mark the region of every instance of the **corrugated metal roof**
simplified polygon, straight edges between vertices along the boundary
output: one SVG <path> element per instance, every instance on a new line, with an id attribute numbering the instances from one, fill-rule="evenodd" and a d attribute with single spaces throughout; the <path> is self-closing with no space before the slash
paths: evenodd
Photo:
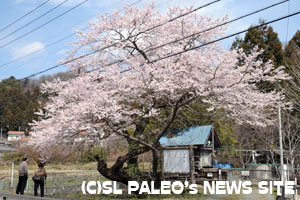
<path id="1" fill-rule="evenodd" d="M 203 126 L 189 127 L 177 133 L 177 136 L 170 138 L 167 137 L 167 134 L 162 137 L 161 137 L 159 141 L 162 146 L 178 146 L 195 145 L 203 145 L 207 139 L 209 135 L 212 128 L 212 125 L 207 125 L 209 126 Z"/>

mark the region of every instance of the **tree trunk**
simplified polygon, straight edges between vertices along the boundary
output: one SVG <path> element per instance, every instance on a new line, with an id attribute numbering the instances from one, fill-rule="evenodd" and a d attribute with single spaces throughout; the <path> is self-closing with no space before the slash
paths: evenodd
<path id="1" fill-rule="evenodd" d="M 294 160 L 295 160 L 293 156 L 290 160 L 291 165 L 292 169 L 292 176 L 291 180 L 293 181 L 295 178 L 295 174 L 294 170 L 295 170 L 294 164 L 295 164 Z"/>
<path id="2" fill-rule="evenodd" d="M 149 149 L 148 147 L 139 147 L 139 148 L 132 150 L 125 155 L 123 156 L 118 157 L 118 158 L 112 167 L 110 168 L 107 167 L 106 161 L 105 161 L 98 156 L 95 157 L 98 162 L 98 166 L 97 168 L 100 174 L 109 179 L 113 181 L 117 181 L 127 185 L 129 180 L 134 180 L 128 172 L 124 167 L 124 163 L 128 160 L 137 156 L 138 155 L 146 152 L 150 150 Z"/>
<path id="3" fill-rule="evenodd" d="M 129 179 L 131 180 L 135 180 L 136 181 L 141 182 L 143 178 L 141 173 L 139 169 L 138 162 L 138 155 L 137 155 L 130 157 L 127 161 L 127 166 L 125 170 L 127 174 Z M 139 144 L 137 144 L 137 142 L 127 139 L 128 143 L 129 144 L 128 149 L 129 152 L 133 151 L 139 148 Z"/>
<path id="4" fill-rule="evenodd" d="M 161 178 L 160 180 L 161 177 L 159 171 L 158 173 L 159 159 L 159 154 L 157 150 L 152 150 L 153 159 L 152 164 L 152 169 L 153 181 L 155 181 L 155 186 L 156 188 L 160 188 L 160 182 Z"/>
<path id="5" fill-rule="evenodd" d="M 100 174 L 107 178 L 111 180 L 120 182 L 127 185 L 128 184 L 128 180 L 127 176 L 124 172 L 124 169 L 122 168 L 117 169 L 119 170 L 112 170 L 112 168 L 107 168 L 107 165 L 105 161 L 97 156 L 96 155 L 96 159 L 98 162 L 98 166 L 97 168 Z M 115 164 L 120 165 L 121 160 L 120 157 L 119 157 Z"/>

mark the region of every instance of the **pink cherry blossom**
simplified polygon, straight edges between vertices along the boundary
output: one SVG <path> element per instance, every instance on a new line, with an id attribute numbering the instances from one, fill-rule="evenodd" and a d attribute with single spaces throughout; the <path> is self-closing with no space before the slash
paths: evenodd
<path id="1" fill-rule="evenodd" d="M 163 123 L 172 117 L 160 119 L 162 111 L 167 108 L 158 105 L 158 102 L 165 102 L 168 109 L 173 109 L 175 115 L 177 110 L 197 98 L 211 105 L 209 111 L 219 108 L 225 109 L 229 117 L 234 119 L 236 123 L 247 123 L 259 126 L 266 126 L 275 122 L 273 116 L 278 101 L 284 97 L 276 92 L 264 93 L 257 89 L 256 83 L 262 81 L 274 82 L 290 78 L 283 71 L 283 67 L 275 69 L 271 61 L 264 64 L 257 57 L 261 52 L 256 48 L 248 57 L 240 49 L 228 50 L 224 49 L 220 43 L 214 43 L 198 49 L 155 62 L 153 60 L 208 42 L 223 36 L 227 27 L 223 26 L 156 49 L 154 47 L 191 35 L 226 21 L 228 17 L 214 19 L 193 13 L 151 30 L 145 31 L 174 17 L 191 10 L 192 8 L 183 9 L 179 7 L 170 8 L 166 14 L 154 10 L 154 3 L 143 9 L 126 7 L 123 14 L 117 11 L 110 16 L 106 15 L 99 15 L 99 23 L 91 23 L 88 32 L 76 31 L 80 39 L 73 43 L 73 47 L 65 61 L 71 60 L 82 54 L 98 50 L 96 53 L 69 63 L 70 73 L 76 73 L 80 69 L 80 75 L 67 80 L 56 80 L 42 85 L 43 92 L 48 93 L 56 92 L 56 95 L 50 97 L 46 107 L 46 114 L 40 113 L 41 117 L 39 121 L 33 123 L 33 144 L 42 150 L 47 151 L 51 145 L 67 142 L 72 143 L 80 130 L 87 130 L 89 138 L 100 138 L 108 134 L 116 133 L 124 136 L 124 131 L 129 127 L 135 130 L 137 126 L 137 119 L 157 118 Z M 143 145 L 156 146 L 145 140 L 146 136 L 140 135 L 136 139 Z M 103 122 L 102 132 L 94 125 L 98 122 Z M 159 138 L 163 129 L 153 131 Z M 238 66 L 239 58 L 243 58 L 244 62 L 243 66 Z M 45 128 L 41 129 L 37 128 L 42 124 Z M 120 62 L 111 65 L 115 60 Z M 85 73 L 90 70 L 96 70 L 90 73 Z"/>

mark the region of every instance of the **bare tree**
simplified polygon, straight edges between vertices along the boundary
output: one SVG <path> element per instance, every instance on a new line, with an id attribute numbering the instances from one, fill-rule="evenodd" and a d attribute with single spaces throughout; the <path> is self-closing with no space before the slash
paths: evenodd
<path id="1" fill-rule="evenodd" d="M 298 172 L 298 166 L 300 162 L 297 160 L 300 156 L 299 154 L 300 150 L 300 117 L 298 113 L 294 114 L 296 116 L 292 116 L 294 115 L 290 113 L 285 113 L 283 117 L 284 118 L 283 125 L 283 146 L 285 150 L 284 154 L 286 159 L 290 164 L 292 169 L 292 178 L 294 178 L 296 173 Z"/>

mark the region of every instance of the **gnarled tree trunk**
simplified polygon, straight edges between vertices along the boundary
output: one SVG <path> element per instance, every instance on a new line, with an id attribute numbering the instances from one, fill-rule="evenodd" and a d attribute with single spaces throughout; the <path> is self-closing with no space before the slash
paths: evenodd
<path id="1" fill-rule="evenodd" d="M 149 149 L 148 147 L 139 147 L 138 149 L 132 150 L 125 155 L 123 156 L 118 157 L 118 158 L 112 167 L 108 168 L 106 162 L 98 156 L 96 156 L 96 160 L 98 161 L 98 166 L 97 168 L 100 174 L 107 178 L 111 180 L 120 182 L 127 185 L 129 180 L 134 180 L 134 179 L 128 172 L 124 167 L 124 163 L 130 159 L 133 158 L 138 155 L 146 152 L 150 150 Z"/>

